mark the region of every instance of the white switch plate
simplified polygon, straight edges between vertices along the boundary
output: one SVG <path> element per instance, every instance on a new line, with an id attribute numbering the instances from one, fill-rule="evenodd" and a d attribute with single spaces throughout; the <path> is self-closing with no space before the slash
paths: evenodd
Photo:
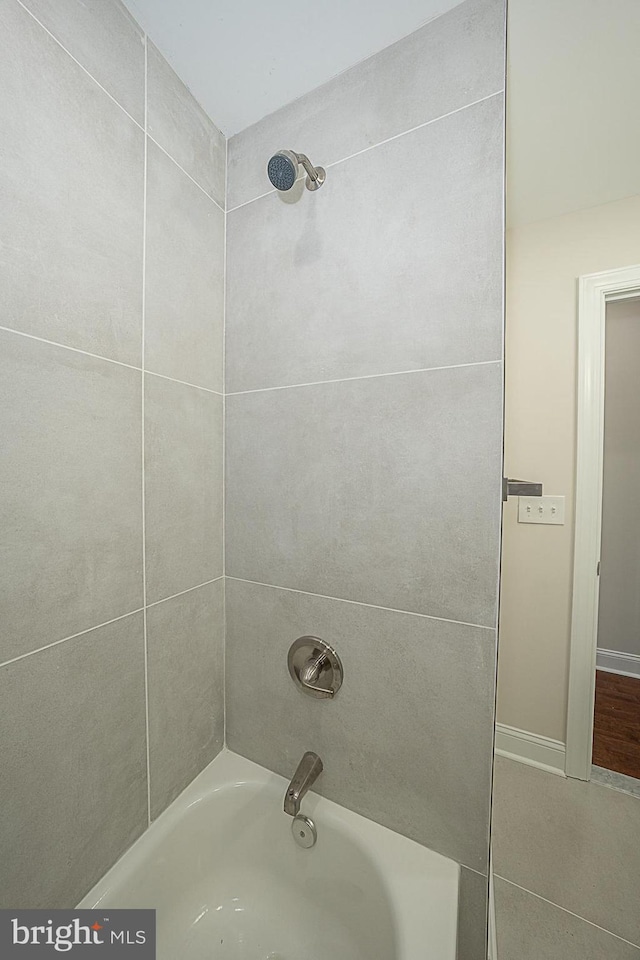
<path id="1" fill-rule="evenodd" d="M 565 521 L 565 496 L 523 497 L 519 498 L 518 513 L 518 522 L 525 523 L 563 525 Z"/>

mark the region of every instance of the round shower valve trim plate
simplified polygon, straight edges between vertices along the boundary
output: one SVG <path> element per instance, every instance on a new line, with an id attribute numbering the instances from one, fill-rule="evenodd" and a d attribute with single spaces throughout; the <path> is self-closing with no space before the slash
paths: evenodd
<path id="1" fill-rule="evenodd" d="M 288 667 L 290 675 L 300 690 L 306 694 L 316 698 L 331 699 L 336 695 L 343 681 L 343 669 L 341 661 L 335 650 L 322 639 L 311 636 L 303 636 L 295 640 L 291 646 L 288 655 Z"/>

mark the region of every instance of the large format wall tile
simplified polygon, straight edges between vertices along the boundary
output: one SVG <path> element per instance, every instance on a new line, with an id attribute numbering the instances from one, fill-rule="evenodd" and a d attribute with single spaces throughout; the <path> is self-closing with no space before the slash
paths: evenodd
<path id="1" fill-rule="evenodd" d="M 266 165 L 270 156 L 279 149 L 286 148 L 307 153 L 315 164 L 327 165 L 503 89 L 504 81 L 505 0 L 468 0 L 441 17 L 235 136 L 229 142 L 229 170 L 228 203 L 230 208 L 267 192 L 271 187 L 266 175 Z M 416 179 L 423 175 L 424 167 L 416 168 Z"/>
<path id="2" fill-rule="evenodd" d="M 222 579 L 150 607 L 147 612 L 151 814 L 155 818 L 217 754 L 222 747 L 224 736 L 224 679 L 223 672 L 224 622 L 224 583 Z"/>
<path id="3" fill-rule="evenodd" d="M 500 503 L 501 390 L 500 363 L 229 396 L 227 403 L 227 573 L 231 576 L 492 627 L 495 623 Z"/>
<path id="4" fill-rule="evenodd" d="M 0 608 L 0 700 L 4 735 L 0 743 L 0 906 L 72 907 L 148 825 L 145 701 L 143 551 L 142 349 L 144 164 L 144 36 L 117 0 L 0 0 L 0 249 L 0 359 Z M 147 356 L 160 373 L 222 389 L 223 214 L 205 188 L 224 190 L 225 143 L 165 64 L 153 52 L 150 82 L 155 135 L 204 186 L 204 190 L 149 140 L 149 215 L 147 237 Z M 222 399 L 216 394 L 147 375 L 147 530 L 149 599 L 155 600 L 222 575 Z M 149 660 L 154 814 L 158 813 L 218 750 L 223 738 L 223 586 L 220 582 L 149 610 Z"/>
<path id="5" fill-rule="evenodd" d="M 114 359 L 139 365 L 141 353 L 141 291 L 143 215 L 143 132 L 14 0 L 0 0 L 0 163 L 3 177 L 0 240 L 3 250 L 0 277 L 0 324 Z"/>
<path id="6" fill-rule="evenodd" d="M 145 474 L 146 564 L 147 600 L 153 602 L 214 579 L 223 574 L 222 539 L 223 490 L 222 473 L 222 398 L 215 394 L 147 374 L 145 378 Z"/>
<path id="7" fill-rule="evenodd" d="M 23 0 L 24 4 L 79 62 L 140 124 L 144 123 L 145 52 L 143 32 L 119 0 L 99 0 L 95 3 L 84 0 Z"/>
<path id="8" fill-rule="evenodd" d="M 640 836 L 640 804 L 636 798 L 597 784 L 562 778 L 504 758 L 497 758 L 494 791 L 494 865 L 497 874 L 640 946 L 640 913 L 638 909 L 638 891 L 640 887 L 640 845 L 634 840 Z"/>
<path id="9" fill-rule="evenodd" d="M 148 41 L 148 111 L 147 120 L 149 133 L 158 144 L 173 157 L 194 180 L 223 207 L 225 203 L 226 155 L 226 140 L 202 109 L 186 87 L 153 45 Z"/>
<path id="10" fill-rule="evenodd" d="M 332 168 L 322 191 L 312 195 L 305 191 L 298 204 L 287 203 L 277 192 L 231 213 L 228 220 L 227 389 L 231 392 L 266 387 L 498 359 L 502 348 L 502 265 L 503 97 L 499 95 Z"/>
<path id="11" fill-rule="evenodd" d="M 151 141 L 148 148 L 147 194 L 145 346 L 145 369 L 222 392 L 224 283 L 224 213 Z"/>
<path id="12" fill-rule="evenodd" d="M 494 632 L 228 579 L 227 584 L 227 741 L 230 748 L 290 778 L 305 750 L 317 751 L 326 767 L 316 787 L 320 793 L 433 849 L 478 869 L 486 869 L 492 745 Z M 336 647 L 344 665 L 344 683 L 335 701 L 314 700 L 302 694 L 287 673 L 287 651 L 298 635 L 318 635 Z"/>
<path id="13" fill-rule="evenodd" d="M 2 705 L 3 735 L 0 739 L 0 765 L 2 772 L 0 834 L 0 907 L 71 908 L 147 826 L 144 663 L 142 613 L 138 613 L 0 668 L 0 701 Z"/>
<path id="14" fill-rule="evenodd" d="M 640 960 L 640 949 L 573 915 L 509 883 L 497 878 L 495 882 L 498 960 Z M 626 882 L 625 874 L 621 870 L 619 878 L 622 885 Z"/>
<path id="15" fill-rule="evenodd" d="M 0 529 L 0 592 L 3 598 L 0 662 L 129 612 L 142 606 L 141 393 L 140 373 L 125 367 L 12 333 L 0 332 L 0 433 L 3 439 L 3 454 L 0 463 Z"/>

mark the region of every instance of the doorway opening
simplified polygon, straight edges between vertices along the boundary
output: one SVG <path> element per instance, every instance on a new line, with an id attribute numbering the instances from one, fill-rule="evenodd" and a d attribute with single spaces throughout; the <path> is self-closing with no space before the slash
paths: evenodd
<path id="1" fill-rule="evenodd" d="M 611 776 L 636 777 L 640 791 L 640 496 L 640 276 L 640 265 L 579 278 L 578 437 L 573 599 L 566 760 L 566 775 L 585 780 L 608 778 L 598 771 L 612 771 Z"/>
<path id="2" fill-rule="evenodd" d="M 640 377 L 640 298 L 627 298 L 606 303 L 605 340 L 605 384 L 602 515 L 593 746 L 592 762 L 594 766 L 640 780 Z"/>

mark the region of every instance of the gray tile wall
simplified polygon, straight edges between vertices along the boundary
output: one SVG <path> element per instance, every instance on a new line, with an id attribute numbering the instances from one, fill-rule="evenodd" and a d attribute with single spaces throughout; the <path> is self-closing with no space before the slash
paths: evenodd
<path id="1" fill-rule="evenodd" d="M 457 860 L 464 866 L 461 902 L 460 958 L 479 960 L 486 942 L 486 905 L 501 474 L 502 248 L 504 25 L 503 0 L 468 0 L 444 16 L 230 140 L 227 220 L 226 407 L 227 737 L 230 747 L 289 776 L 306 749 L 317 749 L 326 764 L 319 791 Z M 304 633 L 316 633 L 335 645 L 345 662 L 345 683 L 335 702 L 314 701 L 298 693 L 287 675 L 286 654 L 291 641 Z M 327 168 L 327 182 L 315 195 L 297 187 L 287 196 L 272 192 L 264 170 L 269 156 L 282 147 L 302 151 Z"/>
<path id="2" fill-rule="evenodd" d="M 305 749 L 318 749 L 327 766 L 320 788 L 337 800 L 458 860 L 462 865 L 460 959 L 475 960 L 484 953 L 501 464 L 503 0 L 468 0 L 445 16 L 240 135 L 230 142 L 228 245 L 228 700 L 231 747 L 288 775 Z M 223 740 L 222 396 L 226 142 L 117 0 L 87 6 L 79 0 L 0 0 L 1 163 L 9 181 L 0 233 L 6 252 L 1 284 L 3 483 L 2 591 L 9 601 L 0 672 L 8 735 L 3 741 L 5 832 L 0 827 L 1 903 L 59 907 L 73 903 L 219 750 Z M 301 698 L 286 674 L 286 647 L 303 632 L 317 632 L 338 646 L 347 670 L 343 692 L 333 705 Z M 328 182 L 316 196 L 297 189 L 287 200 L 269 189 L 263 169 L 271 152 L 286 144 L 328 166 Z M 87 857 L 88 839 L 101 832 L 103 840 Z"/>
<path id="3" fill-rule="evenodd" d="M 229 578 L 227 584 L 227 717 L 229 746 L 284 775 L 291 775 L 306 748 L 317 752 L 326 763 L 320 786 L 324 795 L 479 870 L 485 867 L 489 810 L 492 709 L 486 692 L 492 689 L 494 631 Z M 324 637 L 339 651 L 345 671 L 344 685 L 333 703 L 303 697 L 293 684 L 286 668 L 287 650 L 293 638 L 306 634 Z"/>
<path id="4" fill-rule="evenodd" d="M 448 13 L 293 103 L 258 122 L 229 141 L 228 204 L 230 209 L 269 192 L 271 186 L 264 173 L 269 155 L 283 147 L 307 153 L 313 162 L 328 167 L 369 148 L 494 94 L 504 88 L 505 66 L 504 54 L 505 16 L 504 3 L 497 0 L 467 0 Z M 412 185 L 423 182 L 423 165 L 416 165 Z M 400 194 L 402 184 L 397 184 L 394 193 Z"/>
<path id="5" fill-rule="evenodd" d="M 224 677 L 221 667 L 224 643 L 224 579 L 220 579 L 148 607 L 147 615 L 149 702 L 149 733 L 151 800 L 151 816 L 156 817 L 200 771 L 217 755 L 223 744 L 223 721 Z M 185 656 L 185 644 L 188 640 L 189 656 Z"/>
<path id="6" fill-rule="evenodd" d="M 640 960 L 640 918 L 637 893 L 640 888 L 640 803 L 637 798 L 597 783 L 567 779 L 498 756 L 494 788 L 493 835 L 498 940 L 498 960 L 537 960 L 541 957 L 561 960 L 579 960 L 604 957 L 625 960 Z"/>
<path id="7" fill-rule="evenodd" d="M 286 203 L 278 192 L 235 210 L 229 220 L 227 387 L 229 392 L 494 360 L 501 352 L 501 333 L 494 320 L 501 310 L 503 97 L 495 96 L 381 145 L 332 168 L 317 196 L 302 195 L 296 204 Z M 270 152 L 267 144 L 256 155 L 256 165 Z M 319 148 L 311 160 L 320 163 L 324 156 Z"/>
<path id="8" fill-rule="evenodd" d="M 146 38 L 116 0 L 0 0 L 0 168 L 3 175 L 0 290 L 0 489 L 0 591 L 2 598 L 0 685 L 3 736 L 0 740 L 0 906 L 71 907 L 221 747 L 223 741 L 222 368 L 225 141 L 154 49 L 147 50 Z"/>
<path id="9" fill-rule="evenodd" d="M 147 115 L 148 133 L 220 206 L 224 207 L 226 184 L 226 139 L 214 125 L 152 43 L 148 41 L 148 74 Z"/>
<path id="10" fill-rule="evenodd" d="M 585 960 L 640 960 L 640 949 L 579 917 L 504 880 L 495 879 L 495 894 L 498 922 L 498 960 Z"/>

